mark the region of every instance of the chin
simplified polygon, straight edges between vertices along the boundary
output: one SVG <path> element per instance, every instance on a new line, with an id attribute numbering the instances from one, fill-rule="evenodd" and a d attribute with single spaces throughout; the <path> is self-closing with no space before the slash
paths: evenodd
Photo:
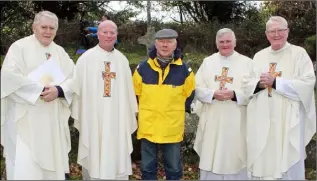
<path id="1" fill-rule="evenodd" d="M 47 42 L 49 41 L 44 41 L 46 42 L 41 42 L 42 45 L 46 46 L 50 45 L 51 41 Z"/>

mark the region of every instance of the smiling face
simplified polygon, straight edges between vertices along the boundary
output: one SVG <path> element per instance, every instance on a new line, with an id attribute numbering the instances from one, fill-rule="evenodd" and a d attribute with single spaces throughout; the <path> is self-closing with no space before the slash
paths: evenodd
<path id="1" fill-rule="evenodd" d="M 283 26 L 280 22 L 276 21 L 272 21 L 268 26 L 266 32 L 265 31 L 268 40 L 270 43 L 273 50 L 278 50 L 282 48 L 285 44 L 287 40 L 289 32 L 289 29 L 285 25 Z"/>
<path id="2" fill-rule="evenodd" d="M 53 41 L 56 35 L 57 29 L 57 22 L 54 20 L 48 17 L 44 16 L 42 16 L 38 23 L 32 25 L 33 31 L 35 36 L 39 41 L 42 45 L 47 46 Z"/>
<path id="3" fill-rule="evenodd" d="M 233 52 L 236 45 L 236 41 L 233 36 L 231 32 L 228 32 L 221 35 L 217 38 L 217 42 L 216 44 L 220 54 L 223 56 L 230 56 Z"/>
<path id="4" fill-rule="evenodd" d="M 117 38 L 117 26 L 112 21 L 108 20 L 107 20 L 105 21 L 104 21 L 99 25 L 97 34 L 99 42 L 99 46 L 103 49 L 107 51 L 111 51 L 113 49 L 115 42 Z"/>

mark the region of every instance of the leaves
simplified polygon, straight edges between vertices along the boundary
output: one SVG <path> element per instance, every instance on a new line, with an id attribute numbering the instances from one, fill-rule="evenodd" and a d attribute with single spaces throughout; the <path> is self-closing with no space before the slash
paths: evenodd
<path id="1" fill-rule="evenodd" d="M 304 46 L 304 42 L 307 36 L 311 36 L 316 34 L 316 1 L 268 1 L 270 2 L 265 2 L 262 8 L 262 13 L 263 21 L 266 22 L 270 16 L 275 15 L 284 17 L 287 21 L 290 29 L 289 42 L 296 44 L 300 46 Z"/>
<path id="2" fill-rule="evenodd" d="M 197 164 L 188 164 L 184 163 L 183 166 L 183 175 L 181 179 L 182 180 L 198 180 L 199 178 L 199 169 Z M 132 164 L 134 165 L 132 166 L 133 170 L 133 175 L 131 175 L 129 179 L 132 180 L 141 180 L 141 178 L 140 161 L 138 161 Z M 158 180 L 166 180 L 166 176 L 164 170 L 164 168 L 162 163 L 161 161 L 158 165 Z"/>

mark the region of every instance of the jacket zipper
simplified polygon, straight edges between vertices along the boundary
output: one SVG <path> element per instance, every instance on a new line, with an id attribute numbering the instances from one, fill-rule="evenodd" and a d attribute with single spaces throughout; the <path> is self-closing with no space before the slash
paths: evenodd
<path id="1" fill-rule="evenodd" d="M 162 81 L 164 77 L 165 68 L 162 68 Z"/>

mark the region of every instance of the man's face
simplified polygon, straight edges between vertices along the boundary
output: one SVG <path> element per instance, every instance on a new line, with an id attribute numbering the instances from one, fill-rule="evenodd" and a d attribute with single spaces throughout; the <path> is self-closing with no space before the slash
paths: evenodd
<path id="1" fill-rule="evenodd" d="M 47 46 L 53 41 L 56 35 L 57 28 L 56 26 L 56 22 L 53 20 L 47 17 L 43 16 L 40 21 L 39 24 L 33 24 L 33 31 L 35 35 L 35 37 L 39 40 L 42 45 Z"/>
<path id="2" fill-rule="evenodd" d="M 218 49 L 220 54 L 223 56 L 230 56 L 233 52 L 236 45 L 235 40 L 233 38 L 232 33 L 226 33 L 222 34 L 218 39 L 217 42 L 216 46 L 217 44 L 217 49 Z"/>
<path id="3" fill-rule="evenodd" d="M 99 26 L 97 34 L 99 41 L 99 43 L 100 47 L 108 51 L 110 51 L 114 46 L 115 42 L 117 38 L 117 33 L 116 29 L 112 24 L 108 23 L 103 23 Z"/>
<path id="4" fill-rule="evenodd" d="M 157 53 L 163 58 L 170 58 L 176 48 L 176 40 L 174 39 L 159 39 L 155 42 L 155 46 L 157 50 Z"/>
<path id="5" fill-rule="evenodd" d="M 287 27 L 283 26 L 278 22 L 273 22 L 268 28 L 265 33 L 266 33 L 267 38 L 271 45 L 273 50 L 278 50 L 282 48 L 286 42 L 288 37 L 289 30 Z"/>

